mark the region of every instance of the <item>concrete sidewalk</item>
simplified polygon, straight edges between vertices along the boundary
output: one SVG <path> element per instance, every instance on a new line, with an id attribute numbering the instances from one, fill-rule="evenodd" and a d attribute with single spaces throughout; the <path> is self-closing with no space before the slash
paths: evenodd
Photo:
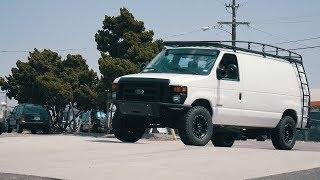
<path id="1" fill-rule="evenodd" d="M 233 148 L 221 148 L 213 147 L 210 143 L 205 147 L 199 147 L 185 146 L 179 141 L 150 141 L 142 140 L 134 144 L 122 143 L 113 138 L 60 135 L 28 135 L 16 137 L 12 136 L 6 137 L 0 137 L 0 172 L 9 173 L 31 175 L 64 179 L 173 179 L 243 179 L 254 178 L 320 167 L 320 145 L 317 143 L 312 143 L 298 142 L 295 150 L 289 151 L 284 151 L 274 150 L 270 142 L 259 142 L 253 141 L 241 142 L 237 142 Z"/>

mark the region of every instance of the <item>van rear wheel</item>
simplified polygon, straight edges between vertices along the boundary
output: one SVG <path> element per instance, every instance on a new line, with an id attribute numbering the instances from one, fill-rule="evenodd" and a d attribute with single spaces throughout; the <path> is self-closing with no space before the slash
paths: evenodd
<path id="1" fill-rule="evenodd" d="M 145 132 L 145 129 L 143 125 L 139 125 L 135 124 L 134 126 L 128 122 L 129 120 L 122 116 L 117 112 L 116 112 L 112 120 L 112 126 L 114 134 L 116 138 L 123 142 L 128 142 L 132 143 L 136 142 L 140 139 L 141 139 Z M 133 122 L 136 123 L 138 122 Z"/>
<path id="2" fill-rule="evenodd" d="M 273 129 L 271 134 L 271 138 L 273 146 L 277 149 L 282 150 L 290 150 L 294 147 L 296 139 L 296 124 L 293 118 L 289 116 L 284 116 L 280 121 L 276 128 Z"/>
<path id="3" fill-rule="evenodd" d="M 235 138 L 233 134 L 229 133 L 215 133 L 214 135 L 213 133 L 212 140 L 212 144 L 216 147 L 232 147 L 235 141 Z"/>
<path id="4" fill-rule="evenodd" d="M 181 140 L 185 145 L 204 146 L 210 141 L 212 134 L 213 130 L 213 126 L 211 116 L 207 109 L 203 107 L 199 106 L 194 106 L 196 107 L 192 107 L 180 121 L 179 130 L 179 135 L 181 139 Z"/>

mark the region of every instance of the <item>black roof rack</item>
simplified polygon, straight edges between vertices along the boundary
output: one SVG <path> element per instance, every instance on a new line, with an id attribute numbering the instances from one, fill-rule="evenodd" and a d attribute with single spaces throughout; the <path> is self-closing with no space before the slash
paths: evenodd
<path id="1" fill-rule="evenodd" d="M 237 50 L 251 53 L 258 54 L 263 56 L 267 56 L 277 58 L 284 59 L 290 62 L 295 62 L 301 64 L 302 64 L 302 57 L 300 54 L 278 47 L 271 45 L 256 42 L 244 41 L 167 41 L 163 43 L 166 45 L 164 46 L 177 47 L 199 46 L 208 47 L 216 47 L 221 48 L 230 49 L 236 52 Z M 234 42 L 238 44 L 240 46 L 234 46 L 230 45 Z"/>

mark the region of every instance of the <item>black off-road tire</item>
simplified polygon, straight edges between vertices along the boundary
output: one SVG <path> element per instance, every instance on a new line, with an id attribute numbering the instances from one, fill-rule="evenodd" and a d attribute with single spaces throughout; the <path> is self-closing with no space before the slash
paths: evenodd
<path id="1" fill-rule="evenodd" d="M 283 116 L 276 128 L 273 129 L 271 134 L 271 138 L 273 146 L 277 149 L 282 150 L 290 150 L 294 147 L 296 140 L 296 131 L 297 133 L 296 127 L 296 123 L 292 117 L 288 116 Z"/>
<path id="2" fill-rule="evenodd" d="M 216 147 L 232 147 L 235 141 L 235 136 L 231 133 L 215 133 L 217 134 L 213 134 L 212 139 L 212 144 Z"/>
<path id="3" fill-rule="evenodd" d="M 6 132 L 8 133 L 12 133 L 13 129 L 10 125 L 8 121 L 6 121 Z"/>
<path id="4" fill-rule="evenodd" d="M 136 142 L 141 139 L 145 132 L 145 128 L 146 129 L 143 125 L 138 125 L 130 124 L 127 118 L 122 116 L 117 112 L 115 112 L 112 121 L 113 132 L 116 138 L 123 142 L 127 142 L 132 143 Z M 132 123 L 139 123 L 136 121 Z"/>
<path id="5" fill-rule="evenodd" d="M 213 131 L 212 117 L 211 116 L 207 109 L 201 106 L 195 106 L 190 109 L 180 120 L 179 125 L 179 135 L 181 139 L 181 140 L 185 145 L 204 146 L 210 141 Z"/>
<path id="6" fill-rule="evenodd" d="M 5 132 L 5 124 L 1 122 L 0 123 L 0 135 Z"/>
<path id="7" fill-rule="evenodd" d="M 6 132 L 8 133 L 12 133 L 13 129 L 12 126 L 11 128 L 9 124 L 7 124 L 7 127 Z"/>
<path id="8" fill-rule="evenodd" d="M 16 129 L 17 133 L 22 133 L 24 129 L 23 128 L 21 124 L 19 123 L 17 123 Z"/>
<path id="9" fill-rule="evenodd" d="M 48 125 L 49 126 L 44 126 L 41 131 L 43 135 L 44 134 L 49 134 L 50 132 L 50 126 Z"/>
<path id="10" fill-rule="evenodd" d="M 33 128 L 30 130 L 32 134 L 37 134 L 38 130 L 38 129 Z"/>

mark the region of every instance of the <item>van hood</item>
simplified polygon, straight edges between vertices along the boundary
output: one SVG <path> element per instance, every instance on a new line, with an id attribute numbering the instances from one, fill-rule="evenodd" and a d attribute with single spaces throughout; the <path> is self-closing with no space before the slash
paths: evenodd
<path id="1" fill-rule="evenodd" d="M 198 75 L 186 74 L 182 74 L 164 73 L 140 73 L 136 74 L 126 75 L 118 78 L 113 82 L 116 83 L 122 78 L 149 78 L 162 79 L 166 79 L 170 80 L 170 85 L 177 85 L 190 86 L 194 86 L 200 83 L 193 83 L 195 82 L 199 82 L 208 78 L 208 76 Z"/>

